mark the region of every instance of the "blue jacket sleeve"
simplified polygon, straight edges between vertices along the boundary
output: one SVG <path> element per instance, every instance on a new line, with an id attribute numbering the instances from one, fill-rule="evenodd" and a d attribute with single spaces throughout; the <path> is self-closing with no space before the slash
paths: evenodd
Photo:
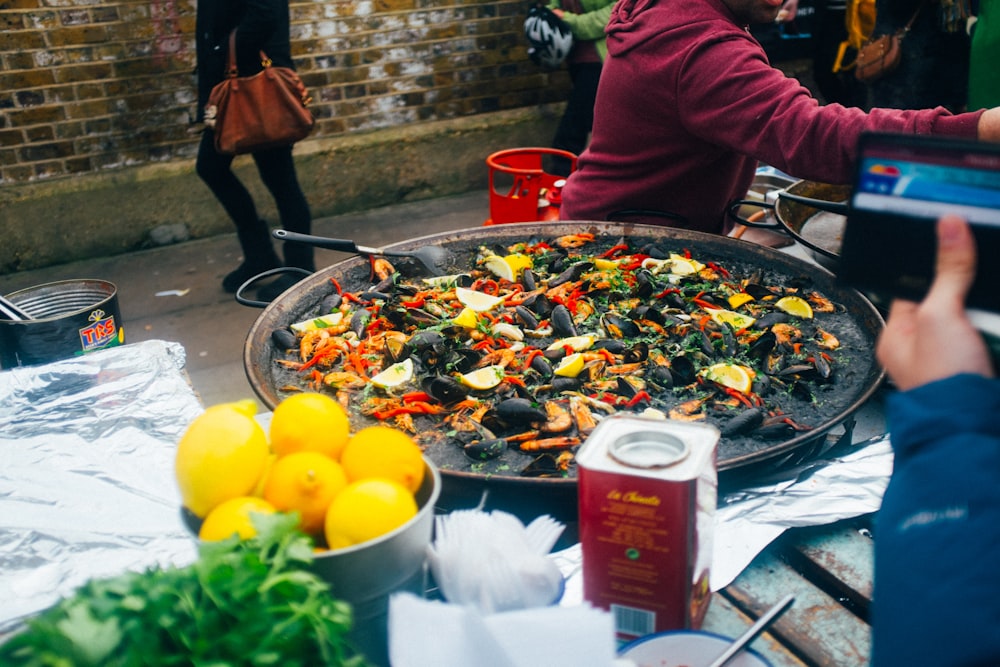
<path id="1" fill-rule="evenodd" d="M 888 417 L 895 457 L 894 471 L 875 525 L 875 585 L 872 622 L 874 667 L 933 665 L 1000 665 L 1000 506 L 1000 381 L 972 375 L 960 375 L 891 396 Z"/>

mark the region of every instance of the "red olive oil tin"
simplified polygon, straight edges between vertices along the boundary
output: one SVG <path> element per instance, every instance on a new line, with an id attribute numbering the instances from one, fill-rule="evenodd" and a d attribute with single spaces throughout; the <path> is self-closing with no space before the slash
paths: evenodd
<path id="1" fill-rule="evenodd" d="M 613 613 L 617 639 L 623 643 L 657 631 L 699 628 L 710 601 L 709 572 L 712 553 L 712 531 L 717 498 L 716 450 L 720 434 L 717 428 L 704 424 L 616 414 L 601 421 L 577 453 L 580 542 L 582 547 L 583 597 L 593 605 Z"/>

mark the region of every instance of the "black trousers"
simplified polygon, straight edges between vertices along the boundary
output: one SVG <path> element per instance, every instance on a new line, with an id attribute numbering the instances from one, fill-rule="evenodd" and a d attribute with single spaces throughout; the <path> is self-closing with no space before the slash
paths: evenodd
<path id="1" fill-rule="evenodd" d="M 572 87 L 564 113 L 557 128 L 552 147 L 579 155 L 585 148 L 593 125 L 594 107 L 601 70 L 601 63 L 582 63 L 568 66 Z M 570 172 L 570 161 L 559 157 L 553 159 L 552 173 L 566 177 Z"/>
<path id="2" fill-rule="evenodd" d="M 235 157 L 218 153 L 214 146 L 214 131 L 205 128 L 196 161 L 196 172 L 211 190 L 235 225 L 245 262 L 255 267 L 268 268 L 281 264 L 274 251 L 268 225 L 260 219 L 250 193 L 230 168 Z M 274 198 L 282 226 L 285 230 L 309 234 L 311 229 L 311 212 L 297 179 L 291 146 L 257 151 L 252 156 L 262 181 Z M 312 246 L 285 242 L 284 247 L 285 264 L 313 271 L 314 266 Z"/>

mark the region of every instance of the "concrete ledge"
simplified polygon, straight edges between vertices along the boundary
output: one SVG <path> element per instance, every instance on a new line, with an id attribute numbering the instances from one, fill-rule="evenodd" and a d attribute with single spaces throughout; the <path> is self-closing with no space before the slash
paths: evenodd
<path id="1" fill-rule="evenodd" d="M 219 204 L 195 174 L 193 159 L 76 177 L 0 188 L 0 227 L 5 237 L 0 246 L 0 275 L 83 259 L 111 256 L 135 250 L 235 231 Z M 554 105 L 409 126 L 340 138 L 304 141 L 296 147 L 296 170 L 315 218 L 393 204 L 457 194 L 483 188 L 487 182 L 486 156 L 495 151 L 518 146 L 549 146 L 562 106 Z M 236 160 L 235 171 L 251 191 L 262 217 L 276 223 L 277 212 L 248 155 Z"/>

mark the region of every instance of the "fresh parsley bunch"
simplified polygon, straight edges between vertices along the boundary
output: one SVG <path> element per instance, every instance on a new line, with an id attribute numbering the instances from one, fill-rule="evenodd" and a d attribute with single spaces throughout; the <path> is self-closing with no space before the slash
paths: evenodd
<path id="1" fill-rule="evenodd" d="M 350 605 L 331 596 L 330 586 L 308 569 L 313 557 L 311 540 L 295 529 L 296 515 L 255 515 L 258 536 L 248 541 L 230 540 L 201 543 L 198 561 L 184 568 L 155 568 L 139 573 L 128 573 L 110 579 L 89 581 L 70 597 L 26 623 L 27 627 L 0 647 L 0 664 L 7 666 L 53 667 L 180 666 L 304 666 L 331 665 L 358 667 L 364 664 L 363 658 L 354 654 L 345 637 L 353 623 Z"/>

